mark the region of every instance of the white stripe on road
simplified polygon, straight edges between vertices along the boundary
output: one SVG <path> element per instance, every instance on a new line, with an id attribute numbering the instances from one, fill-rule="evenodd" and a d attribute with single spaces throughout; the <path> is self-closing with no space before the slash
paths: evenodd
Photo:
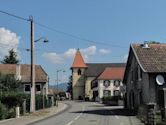
<path id="1" fill-rule="evenodd" d="M 117 119 L 119 119 L 119 116 L 115 115 L 114 117 Z"/>
<path id="2" fill-rule="evenodd" d="M 83 113 L 85 109 L 84 105 L 83 107 L 82 105 L 82 110 L 80 114 L 71 121 L 66 124 L 66 125 L 70 125 L 75 121 L 80 118 Z"/>
<path id="3" fill-rule="evenodd" d="M 113 115 L 114 113 L 114 117 L 117 119 L 119 119 L 119 116 L 115 115 L 116 114 L 112 111 L 110 111 Z"/>
<path id="4" fill-rule="evenodd" d="M 71 125 L 74 121 L 73 120 L 68 123 L 65 125 Z"/>

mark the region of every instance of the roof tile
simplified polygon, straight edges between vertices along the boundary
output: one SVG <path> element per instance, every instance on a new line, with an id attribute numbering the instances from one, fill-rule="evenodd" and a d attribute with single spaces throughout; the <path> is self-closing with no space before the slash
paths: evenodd
<path id="1" fill-rule="evenodd" d="M 19 64 L 20 66 L 20 73 L 22 82 L 29 82 L 31 81 L 30 77 L 31 79 L 31 65 L 25 64 Z M 47 79 L 47 75 L 46 73 L 40 65 L 35 65 L 35 76 L 36 74 L 35 81 L 38 82 L 45 82 L 49 81 Z M 0 64 L 0 73 L 5 74 L 16 74 L 16 68 L 17 64 Z"/>
<path id="2" fill-rule="evenodd" d="M 80 52 L 79 49 L 78 49 L 75 56 L 74 61 L 71 68 L 86 68 L 87 67 Z"/>
<path id="3" fill-rule="evenodd" d="M 109 67 L 105 68 L 105 69 L 97 79 L 104 80 L 122 80 L 124 75 L 125 67 L 112 67 L 110 68 Z"/>
<path id="4" fill-rule="evenodd" d="M 135 52 L 138 59 L 138 60 L 142 66 L 144 70 L 144 71 L 149 72 L 166 72 L 166 44 L 148 44 L 149 46 L 149 48 L 143 48 L 141 44 L 132 44 L 132 46 Z"/>

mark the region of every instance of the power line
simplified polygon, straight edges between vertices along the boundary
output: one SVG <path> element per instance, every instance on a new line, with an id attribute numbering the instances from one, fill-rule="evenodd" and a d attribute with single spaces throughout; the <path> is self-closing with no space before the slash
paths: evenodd
<path id="1" fill-rule="evenodd" d="M 95 41 L 80 37 L 69 33 L 58 30 L 54 28 L 52 28 L 43 24 L 39 23 L 35 21 L 36 24 L 42 27 L 47 29 L 58 33 L 61 34 L 74 38 L 80 40 L 91 43 L 99 44 L 109 46 L 120 48 L 129 48 L 126 46 L 124 46 L 112 44 L 108 43 L 100 42 Z M 14 14 L 13 14 L 0 10 L 0 13 L 2 13 L 16 18 L 22 20 L 26 21 L 30 21 L 30 19 L 24 18 L 20 16 L 18 16 Z"/>
<path id="2" fill-rule="evenodd" d="M 21 17 L 22 16 L 18 16 L 14 14 L 13 14 L 0 10 L 0 13 L 2 13 L 16 18 L 21 20 L 28 21 L 29 21 L 29 19 Z"/>
<path id="3" fill-rule="evenodd" d="M 100 44 L 108 46 L 116 47 L 121 48 L 129 48 L 127 46 L 123 46 L 111 44 L 102 42 L 95 42 L 95 41 L 84 38 L 82 38 L 78 36 L 68 33 L 62 31 L 52 28 L 40 23 L 36 22 L 34 23 L 42 27 L 55 32 L 65 35 L 70 37 L 84 41 L 91 43 Z"/>

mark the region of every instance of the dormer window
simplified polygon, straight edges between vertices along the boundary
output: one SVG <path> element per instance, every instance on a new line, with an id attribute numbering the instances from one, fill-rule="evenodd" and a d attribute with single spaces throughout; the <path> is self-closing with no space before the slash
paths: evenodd
<path id="1" fill-rule="evenodd" d="M 79 74 L 77 75 L 81 75 L 81 69 L 78 69 L 77 73 Z"/>

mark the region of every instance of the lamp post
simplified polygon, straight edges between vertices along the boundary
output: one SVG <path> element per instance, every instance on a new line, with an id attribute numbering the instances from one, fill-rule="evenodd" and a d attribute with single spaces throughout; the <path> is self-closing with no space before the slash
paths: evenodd
<path id="1" fill-rule="evenodd" d="M 30 32 L 31 36 L 31 93 L 30 108 L 30 112 L 35 112 L 35 106 L 36 108 L 35 99 L 35 87 L 36 89 L 35 84 L 35 49 L 34 42 L 37 42 L 43 39 L 45 40 L 42 42 L 48 42 L 48 40 L 46 38 L 42 37 L 36 40 L 34 40 L 34 23 L 33 18 L 34 17 L 30 16 L 29 20 L 31 24 L 31 34 Z"/>
<path id="2" fill-rule="evenodd" d="M 57 74 L 57 92 L 59 95 L 59 92 L 58 87 L 59 89 L 58 84 L 59 84 L 58 81 L 59 81 L 58 77 L 58 73 L 61 71 L 65 72 L 66 71 L 61 69 L 56 71 L 57 72 L 56 76 Z M 57 107 L 58 105 L 58 94 L 57 96 Z"/>

